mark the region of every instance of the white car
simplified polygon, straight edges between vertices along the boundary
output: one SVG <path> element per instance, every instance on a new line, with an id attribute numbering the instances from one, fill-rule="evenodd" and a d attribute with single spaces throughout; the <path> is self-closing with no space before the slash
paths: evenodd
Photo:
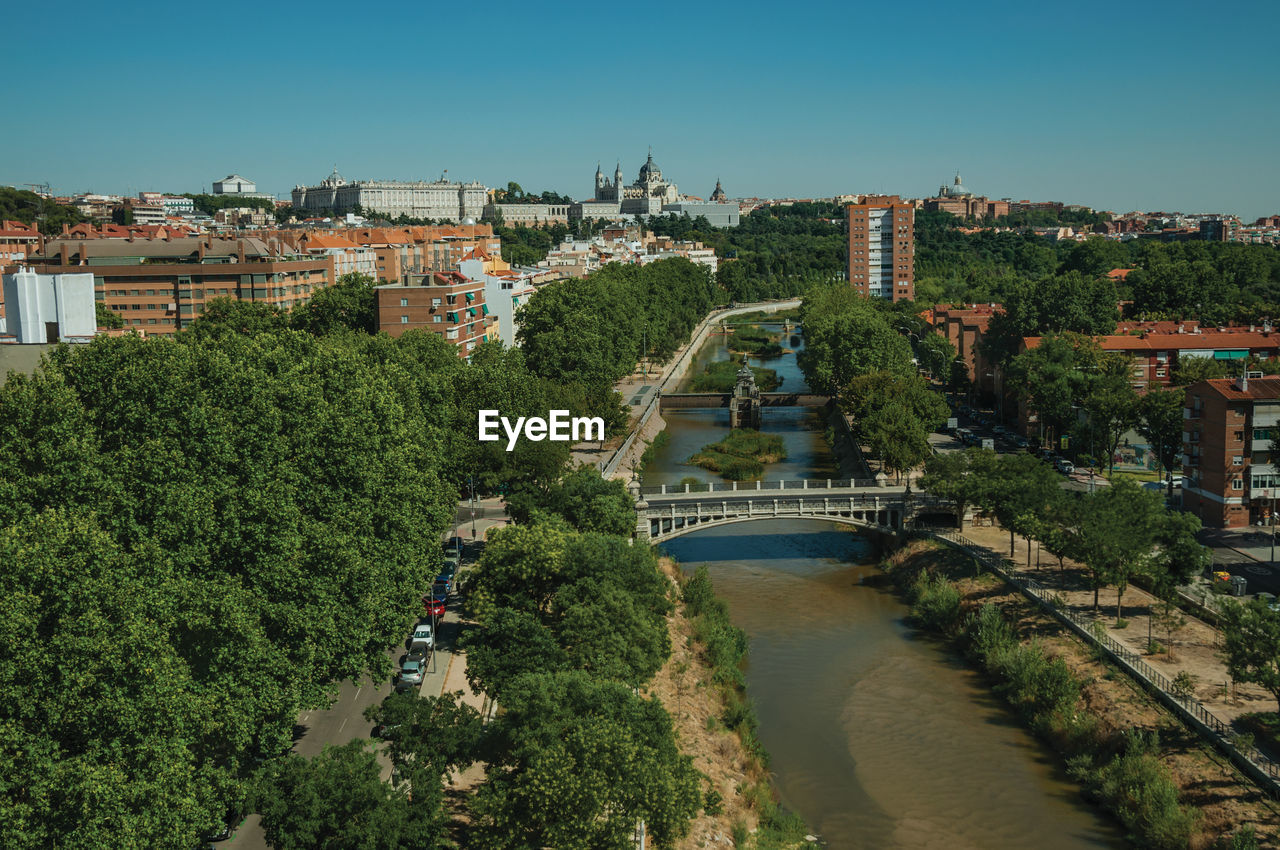
<path id="1" fill-rule="evenodd" d="M 424 647 L 427 649 L 433 649 L 434 645 L 434 637 L 431 623 L 419 623 L 415 628 L 410 641 L 410 651 L 412 652 L 415 647 Z"/>
<path id="2" fill-rule="evenodd" d="M 1055 465 L 1058 471 L 1068 475 L 1073 473 L 1075 469 L 1074 464 L 1067 460 L 1060 458 L 1056 460 Z"/>

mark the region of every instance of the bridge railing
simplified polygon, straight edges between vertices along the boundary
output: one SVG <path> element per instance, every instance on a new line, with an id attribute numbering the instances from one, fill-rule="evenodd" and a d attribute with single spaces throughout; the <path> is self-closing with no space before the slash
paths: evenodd
<path id="1" fill-rule="evenodd" d="M 1184 720 L 1206 740 L 1220 749 L 1264 790 L 1273 797 L 1280 798 L 1280 764 L 1254 746 L 1241 740 L 1230 724 L 1214 715 L 1203 703 L 1146 662 L 1135 652 L 1105 633 L 1095 633 L 1095 622 L 1100 622 L 1094 616 L 1068 608 L 1058 593 L 1044 586 L 1033 576 L 1016 569 L 1011 562 L 958 533 L 955 529 L 917 528 L 917 532 L 940 540 L 967 553 L 1016 588 L 1045 611 L 1068 627 L 1077 637 L 1104 654 L 1132 678 L 1151 691 L 1170 709 Z"/>
<path id="2" fill-rule="evenodd" d="M 643 495 L 675 495 L 705 493 L 736 492 L 755 492 L 792 490 L 876 488 L 879 483 L 874 479 L 799 479 L 795 480 L 760 481 L 748 482 L 706 482 L 663 485 L 642 487 Z"/>
<path id="3" fill-rule="evenodd" d="M 776 514 L 836 515 L 849 511 L 915 510 L 938 507 L 950 509 L 952 503 L 937 497 L 923 496 L 906 497 L 901 494 L 874 495 L 869 493 L 857 493 L 852 495 L 809 498 L 741 498 L 724 500 L 724 512 L 729 516 L 753 515 L 763 517 Z M 709 517 L 720 513 L 720 503 L 713 499 L 694 501 L 674 501 L 660 504 L 650 503 L 643 513 L 651 519 L 662 519 L 696 517 Z"/>

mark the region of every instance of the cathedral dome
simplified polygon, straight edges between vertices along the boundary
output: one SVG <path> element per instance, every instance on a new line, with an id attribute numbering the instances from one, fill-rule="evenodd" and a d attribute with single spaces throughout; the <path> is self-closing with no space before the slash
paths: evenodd
<path id="1" fill-rule="evenodd" d="M 660 175 L 661 172 L 659 166 L 653 161 L 651 153 L 650 153 L 646 162 L 640 169 L 641 178 L 648 175 Z"/>

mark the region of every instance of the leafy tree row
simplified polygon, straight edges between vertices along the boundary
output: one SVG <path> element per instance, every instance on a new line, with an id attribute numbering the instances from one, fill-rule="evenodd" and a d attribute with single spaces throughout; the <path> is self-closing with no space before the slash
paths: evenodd
<path id="1" fill-rule="evenodd" d="M 1014 556 L 1015 533 L 1027 539 L 1029 565 L 1032 539 L 1061 560 L 1071 558 L 1086 567 L 1098 609 L 1101 588 L 1115 587 L 1117 619 L 1121 618 L 1123 594 L 1134 576 L 1145 575 L 1158 596 L 1167 598 L 1207 565 L 1210 553 L 1194 539 L 1201 524 L 1195 515 L 1168 510 L 1159 495 L 1142 490 L 1132 479 L 1122 478 L 1083 497 L 1063 490 L 1061 478 L 1047 465 L 1026 453 L 998 456 L 985 448 L 936 455 L 928 461 L 922 484 L 931 494 L 953 501 L 962 524 L 964 512 L 974 506 L 995 516 L 1010 533 L 1010 557 Z"/>
<path id="2" fill-rule="evenodd" d="M 268 334 L 185 332 L 172 341 L 117 338 L 56 350 L 44 370 L 31 377 L 12 375 L 0 391 L 0 598 L 6 610 L 6 652 L 0 662 L 0 729 L 7 775 L 24 777 L 4 788 L 0 819 L 7 846 L 191 846 L 243 806 L 254 774 L 290 748 L 298 711 L 328 706 L 334 682 L 389 674 L 385 648 L 401 638 L 439 561 L 437 541 L 452 518 L 457 494 L 444 479 L 450 412 L 428 376 L 434 365 L 458 360 L 446 343 L 410 335 L 402 340 L 348 333 L 324 337 L 287 329 Z"/>
<path id="3" fill-rule="evenodd" d="M 559 383 L 579 385 L 593 397 L 605 397 L 615 382 L 632 371 L 643 354 L 664 362 L 689 336 L 698 323 L 719 300 L 717 287 L 705 268 L 679 257 L 644 265 L 611 264 L 582 279 L 567 280 L 541 289 L 520 309 L 518 340 L 533 373 Z"/>

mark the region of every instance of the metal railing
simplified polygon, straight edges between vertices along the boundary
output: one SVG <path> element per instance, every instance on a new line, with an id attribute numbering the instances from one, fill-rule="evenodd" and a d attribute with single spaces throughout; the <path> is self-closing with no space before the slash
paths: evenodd
<path id="1" fill-rule="evenodd" d="M 1176 687 L 1173 681 L 1147 663 L 1136 653 L 1107 634 L 1097 635 L 1090 629 L 1096 618 L 1063 607 L 1056 594 L 1033 577 L 1012 567 L 1010 562 L 952 529 L 916 528 L 915 532 L 941 541 L 966 553 L 1017 589 L 1046 612 L 1060 621 L 1087 644 L 1103 652 L 1132 678 L 1156 694 L 1161 701 L 1183 719 L 1207 741 L 1217 747 L 1271 796 L 1280 798 L 1280 764 L 1254 746 L 1239 746 L 1237 734 L 1230 724 L 1214 715 L 1198 699 Z"/>
<path id="2" fill-rule="evenodd" d="M 867 488 L 902 495 L 902 490 L 890 490 L 886 487 L 880 487 L 875 479 L 797 479 L 789 480 L 740 482 L 706 482 L 663 485 L 644 487 L 641 492 L 645 495 L 678 495 L 704 493 L 738 492 L 744 493 L 785 490 L 822 490 Z"/>

